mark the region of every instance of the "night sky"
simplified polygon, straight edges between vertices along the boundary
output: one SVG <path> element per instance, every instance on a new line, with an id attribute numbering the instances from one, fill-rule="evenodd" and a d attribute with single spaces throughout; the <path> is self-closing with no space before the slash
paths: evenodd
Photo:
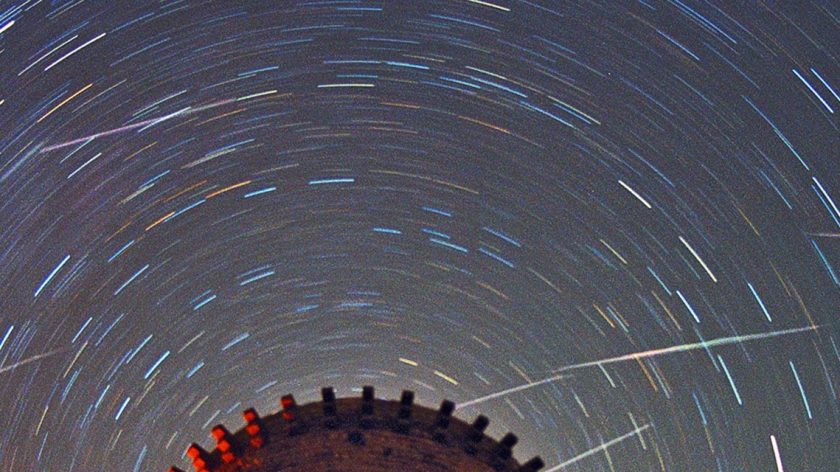
<path id="1" fill-rule="evenodd" d="M 300 403 L 318 399 L 321 386 L 333 385 L 339 396 L 355 395 L 368 383 L 385 399 L 412 388 L 419 403 L 435 407 L 444 397 L 457 402 L 459 418 L 491 417 L 491 434 L 518 433 L 517 458 L 541 455 L 551 471 L 840 471 L 840 119 L 840 4 L 836 2 L 709 2 L 700 0 L 573 2 L 551 0 L 106 2 L 35 0 L 3 3 L 0 21 L 0 471 L 163 471 L 171 464 L 192 470 L 182 453 L 192 440 L 212 448 L 209 429 L 218 422 L 238 430 L 245 407 L 275 413 L 281 395 L 293 392 Z"/>

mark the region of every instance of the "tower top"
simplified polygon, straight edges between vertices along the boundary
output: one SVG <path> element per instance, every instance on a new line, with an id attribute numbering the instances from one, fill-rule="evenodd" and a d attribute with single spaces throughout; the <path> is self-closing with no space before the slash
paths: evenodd
<path id="1" fill-rule="evenodd" d="M 512 449 L 519 439 L 510 432 L 497 441 L 484 433 L 490 421 L 481 414 L 470 424 L 452 416 L 456 404 L 445 399 L 437 410 L 413 404 L 414 392 L 405 389 L 399 400 L 375 399 L 373 386 L 364 386 L 361 397 L 336 398 L 333 388 L 323 387 L 321 401 L 298 406 L 292 394 L 281 397 L 281 411 L 263 418 L 252 408 L 244 411 L 245 426 L 232 434 L 224 425 L 214 426 L 211 431 L 217 446 L 210 452 L 193 443 L 187 450 L 196 472 L 267 472 L 303 470 L 308 472 L 347 471 L 438 471 L 537 472 L 545 465 L 538 456 L 521 465 L 512 457 Z M 169 472 L 184 472 L 173 466 Z"/>

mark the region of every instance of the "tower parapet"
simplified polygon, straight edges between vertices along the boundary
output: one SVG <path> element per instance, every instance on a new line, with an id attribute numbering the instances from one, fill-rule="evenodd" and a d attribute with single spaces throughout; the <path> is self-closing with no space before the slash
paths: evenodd
<path id="1" fill-rule="evenodd" d="M 187 448 L 187 456 L 191 459 L 195 472 L 265 472 L 290 471 L 324 472 L 331 471 L 438 471 L 537 472 L 545 466 L 538 456 L 522 464 L 513 459 L 512 450 L 519 438 L 510 432 L 498 441 L 485 433 L 489 420 L 481 414 L 470 424 L 454 417 L 455 403 L 445 399 L 437 410 L 414 404 L 414 392 L 404 390 L 399 400 L 375 399 L 373 386 L 364 386 L 361 397 L 336 398 L 334 390 L 330 387 L 322 388 L 322 401 L 299 405 L 291 394 L 281 397 L 281 411 L 263 418 L 252 407 L 242 412 L 246 425 L 232 434 L 224 425 L 216 425 L 210 430 L 217 446 L 210 452 L 193 443 Z M 184 472 L 173 466 L 169 472 Z"/>

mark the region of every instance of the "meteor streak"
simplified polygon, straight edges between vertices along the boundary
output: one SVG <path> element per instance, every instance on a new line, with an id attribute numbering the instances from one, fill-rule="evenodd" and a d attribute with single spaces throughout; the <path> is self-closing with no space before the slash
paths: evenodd
<path id="1" fill-rule="evenodd" d="M 545 472 L 554 472 L 562 469 L 596 453 L 606 449 L 611 446 L 640 433 L 651 426 L 647 424 L 619 437 L 618 437 L 580 454 L 558 465 L 546 470 Z"/>
<path id="2" fill-rule="evenodd" d="M 16 363 L 1 367 L 0 368 L 0 374 L 17 369 L 17 368 L 22 366 L 33 362 L 53 355 L 62 352 L 66 351 L 66 349 L 56 349 L 48 352 L 36 355 L 20 361 Z"/>
<path id="3" fill-rule="evenodd" d="M 764 339 L 785 335 L 799 333 L 807 331 L 814 331 L 819 327 L 806 327 L 736 336 L 718 338 L 710 340 L 627 354 L 621 356 L 565 366 L 552 371 L 559 374 L 550 377 L 497 392 L 458 404 L 458 408 L 469 406 L 520 391 L 525 390 L 541 385 L 554 382 L 565 377 L 561 372 L 627 361 L 656 357 L 661 355 L 709 348 L 715 346 L 732 344 Z"/>
<path id="4" fill-rule="evenodd" d="M 105 131 L 68 141 L 56 144 L 42 148 L 40 152 L 44 153 L 103 137 L 139 128 L 150 127 L 165 121 L 181 116 L 185 116 L 209 109 L 214 108 L 237 101 L 233 99 L 226 99 L 195 108 L 188 107 L 161 117 L 153 118 L 136 123 Z"/>

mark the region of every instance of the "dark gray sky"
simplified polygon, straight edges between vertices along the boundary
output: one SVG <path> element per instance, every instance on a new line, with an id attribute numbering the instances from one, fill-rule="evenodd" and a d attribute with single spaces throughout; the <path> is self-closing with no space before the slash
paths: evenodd
<path id="1" fill-rule="evenodd" d="M 464 419 L 487 414 L 497 436 L 509 430 L 520 435 L 519 458 L 540 454 L 551 468 L 573 471 L 840 471 L 837 457 L 840 277 L 840 11 L 834 2 L 715 3 L 693 0 L 618 2 L 425 0 L 421 1 L 5 2 L 0 14 L 0 470 L 159 471 L 174 463 L 186 468 L 183 450 L 194 439 L 210 448 L 209 428 L 219 421 L 238 429 L 245 406 L 272 413 L 285 392 L 305 403 L 330 384 L 344 397 L 371 383 L 386 399 L 412 388 L 424 405 L 455 400 Z"/>

